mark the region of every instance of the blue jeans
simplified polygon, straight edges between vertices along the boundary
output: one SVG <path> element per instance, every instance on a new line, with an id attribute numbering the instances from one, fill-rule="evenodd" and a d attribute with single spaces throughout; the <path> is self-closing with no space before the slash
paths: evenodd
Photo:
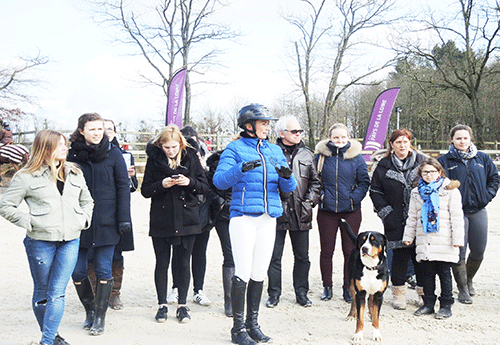
<path id="1" fill-rule="evenodd" d="M 64 312 L 65 300 L 65 291 L 77 260 L 80 238 L 69 241 L 42 241 L 26 237 L 23 242 L 24 242 L 34 286 L 32 301 L 32 307 L 36 318 L 42 332 L 42 336 L 41 343 L 52 345 L 62 318 Z"/>
<path id="2" fill-rule="evenodd" d="M 84 248 L 79 249 L 78 259 L 72 277 L 73 281 L 80 282 L 86 278 L 88 274 L 88 254 L 93 255 L 94 269 L 97 279 L 108 280 L 112 279 L 112 262 L 115 245 L 109 245 L 107 246 L 93 247 L 92 249 Z"/>

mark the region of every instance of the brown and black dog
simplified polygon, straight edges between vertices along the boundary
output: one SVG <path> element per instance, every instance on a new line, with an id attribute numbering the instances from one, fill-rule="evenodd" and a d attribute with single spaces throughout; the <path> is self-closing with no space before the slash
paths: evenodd
<path id="1" fill-rule="evenodd" d="M 347 223 L 343 220 L 342 224 L 355 242 L 356 247 L 350 255 L 349 266 L 350 291 L 352 298 L 351 309 L 347 317 L 348 321 L 355 318 L 357 320 L 355 333 L 352 339 L 355 342 L 360 342 L 363 338 L 365 303 L 368 294 L 368 308 L 372 321 L 374 341 L 381 341 L 382 339 L 379 329 L 379 322 L 380 310 L 383 300 L 383 295 L 388 286 L 389 272 L 386 254 L 387 240 L 384 234 L 374 231 L 367 231 L 361 233 L 356 237 Z"/>

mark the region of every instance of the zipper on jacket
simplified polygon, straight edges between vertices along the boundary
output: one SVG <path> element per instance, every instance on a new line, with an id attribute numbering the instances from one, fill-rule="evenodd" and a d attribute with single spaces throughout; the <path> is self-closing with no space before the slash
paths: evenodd
<path id="1" fill-rule="evenodd" d="M 262 141 L 260 138 L 258 141 L 257 147 L 257 151 L 260 156 L 262 161 L 263 173 L 263 180 L 264 200 L 264 205 L 265 211 L 268 215 L 269 214 L 267 198 L 267 168 L 265 160 L 264 155 L 261 153 L 260 148 L 262 145 Z"/>
<path id="2" fill-rule="evenodd" d="M 338 212 L 338 198 L 339 190 L 338 192 L 339 187 L 338 180 L 339 160 L 340 149 L 338 148 L 337 147 L 336 164 L 336 199 L 335 208 L 335 212 Z"/>
<path id="3" fill-rule="evenodd" d="M 242 199 L 241 202 L 243 206 L 244 203 L 245 193 L 246 187 L 243 187 L 242 195 Z"/>
<path id="4" fill-rule="evenodd" d="M 64 216 L 64 205 L 63 196 L 59 193 L 58 189 L 57 191 L 60 195 L 61 206 L 61 210 L 62 216 L 61 214 L 62 220 L 62 240 L 65 241 L 65 230 L 66 228 Z M 67 182 L 67 178 L 65 182 L 66 184 Z M 64 192 L 64 187 L 63 189 L 63 194 Z M 57 186 L 56 184 L 56 188 L 57 190 Z"/>

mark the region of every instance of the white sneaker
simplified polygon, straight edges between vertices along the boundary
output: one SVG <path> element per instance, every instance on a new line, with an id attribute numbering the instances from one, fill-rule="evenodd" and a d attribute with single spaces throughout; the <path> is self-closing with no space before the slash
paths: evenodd
<path id="1" fill-rule="evenodd" d="M 167 298 L 167 303 L 170 304 L 177 304 L 178 302 L 179 295 L 178 292 L 178 288 L 173 288 L 171 292 Z"/>
<path id="2" fill-rule="evenodd" d="M 207 306 L 211 305 L 211 302 L 201 289 L 200 291 L 199 289 L 198 293 L 195 293 L 193 299 L 194 302 L 199 304 L 203 306 Z"/>

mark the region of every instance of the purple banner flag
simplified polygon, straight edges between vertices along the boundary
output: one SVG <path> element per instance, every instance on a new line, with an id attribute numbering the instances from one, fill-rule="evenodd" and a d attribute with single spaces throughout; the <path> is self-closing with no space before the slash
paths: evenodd
<path id="1" fill-rule="evenodd" d="M 185 80 L 186 76 L 186 69 L 184 68 L 176 72 L 172 78 L 170 82 L 168 93 L 167 118 L 166 125 L 172 124 L 176 124 L 180 128 L 182 128 L 183 119 L 182 108 L 182 101 L 184 89 Z"/>
<path id="2" fill-rule="evenodd" d="M 363 150 L 370 151 L 375 151 L 383 148 L 389 121 L 396 98 L 400 89 L 401 88 L 391 88 L 381 93 L 377 98 L 372 109 L 372 113 L 365 138 Z M 370 161 L 370 155 L 364 155 L 365 160 Z"/>

